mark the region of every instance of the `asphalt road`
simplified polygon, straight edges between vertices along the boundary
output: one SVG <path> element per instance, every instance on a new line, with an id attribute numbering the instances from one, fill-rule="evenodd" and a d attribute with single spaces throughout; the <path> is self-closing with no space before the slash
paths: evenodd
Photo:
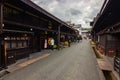
<path id="1" fill-rule="evenodd" d="M 91 49 L 89 41 L 86 40 L 82 41 L 83 42 L 73 44 L 71 47 L 62 49 L 58 51 L 57 50 L 52 52 L 53 53 L 49 56 L 30 65 L 26 67 L 9 74 L 2 79 L 3 80 L 100 80 L 100 77 L 98 73 L 97 65 L 95 56 L 92 49 Z"/>

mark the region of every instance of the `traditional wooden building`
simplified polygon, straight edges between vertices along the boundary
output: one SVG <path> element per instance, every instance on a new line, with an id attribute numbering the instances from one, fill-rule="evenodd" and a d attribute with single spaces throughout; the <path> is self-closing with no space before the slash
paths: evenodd
<path id="1" fill-rule="evenodd" d="M 55 39 L 55 45 L 56 43 L 58 50 L 60 47 L 60 37 L 61 35 L 65 35 L 66 37 L 73 38 L 73 40 L 76 36 L 76 33 L 74 29 L 70 28 L 67 24 L 51 14 L 46 11 L 40 7 L 29 0 L 0 0 L 0 68 L 5 68 L 9 65 L 14 63 L 19 59 L 21 59 L 27 57 L 32 53 L 41 51 L 44 47 L 45 39 L 47 39 L 51 37 Z"/>
<path id="2" fill-rule="evenodd" d="M 118 71 L 120 75 L 120 10 L 119 12 L 120 8 L 120 1 L 118 0 L 105 0 L 105 1 L 100 12 L 94 20 L 93 25 L 92 36 L 93 34 L 93 40 L 97 42 L 100 45 L 98 45 L 101 52 L 105 55 L 109 57 L 109 59 L 114 60 L 114 66 L 117 72 Z"/>

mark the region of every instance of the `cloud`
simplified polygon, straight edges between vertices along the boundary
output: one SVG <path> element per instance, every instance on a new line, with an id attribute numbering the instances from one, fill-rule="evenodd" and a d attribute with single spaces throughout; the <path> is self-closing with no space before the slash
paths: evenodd
<path id="1" fill-rule="evenodd" d="M 81 14 L 81 11 L 77 10 L 73 8 L 72 8 L 67 11 L 71 14 L 70 15 L 76 16 Z"/>
<path id="2" fill-rule="evenodd" d="M 44 9 L 46 10 L 57 17 L 64 21 L 69 21 L 70 19 L 73 23 L 77 24 L 81 24 L 85 27 L 89 25 L 86 25 L 86 22 L 89 22 L 93 20 L 93 19 L 97 14 L 100 10 L 104 1 L 105 0 L 31 0 L 34 2 Z"/>

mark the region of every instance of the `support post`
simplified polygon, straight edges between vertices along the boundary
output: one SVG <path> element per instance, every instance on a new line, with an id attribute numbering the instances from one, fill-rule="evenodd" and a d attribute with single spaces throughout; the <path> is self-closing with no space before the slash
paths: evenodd
<path id="1" fill-rule="evenodd" d="M 96 43 L 96 33 L 94 31 L 93 35 L 93 39 Z"/>
<path id="2" fill-rule="evenodd" d="M 2 40 L 2 36 L 1 38 L 2 30 L 2 1 L 0 1 L 0 69 L 2 69 L 2 44 L 1 46 Z"/>
<path id="3" fill-rule="evenodd" d="M 0 34 L 4 33 L 3 32 L 3 1 L 0 1 Z"/>
<path id="4" fill-rule="evenodd" d="M 2 15 L 3 10 L 2 12 L 3 8 L 2 1 L 0 1 L 0 68 L 2 68 L 2 28 L 3 20 L 2 22 L 3 19 L 2 17 L 3 13 Z"/>
<path id="5" fill-rule="evenodd" d="M 2 68 L 2 38 L 0 33 L 0 71 Z"/>
<path id="6" fill-rule="evenodd" d="M 1 62 L 0 66 L 4 68 L 7 68 L 7 61 L 6 48 L 4 40 L 3 27 L 4 27 L 3 20 L 3 8 L 4 4 L 3 1 L 5 0 L 1 0 L 0 3 L 0 57 L 1 61 L 0 64 Z"/>
<path id="7" fill-rule="evenodd" d="M 57 47 L 59 51 L 60 47 L 60 27 L 63 25 L 59 25 L 58 28 L 58 47 Z"/>
<path id="8" fill-rule="evenodd" d="M 105 55 L 107 55 L 107 34 L 105 34 Z"/>

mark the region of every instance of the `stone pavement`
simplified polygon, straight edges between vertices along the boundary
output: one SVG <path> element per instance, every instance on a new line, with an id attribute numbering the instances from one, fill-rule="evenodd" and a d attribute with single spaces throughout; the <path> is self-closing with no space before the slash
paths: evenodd
<path id="1" fill-rule="evenodd" d="M 30 65 L 18 70 L 11 73 L 5 76 L 1 79 L 0 80 L 104 80 L 103 74 L 101 72 L 99 68 L 97 63 L 96 58 L 92 49 L 90 45 L 88 40 L 83 40 L 82 42 L 73 44 L 71 47 L 65 48 L 58 51 L 57 50 L 50 53 L 52 54 L 41 60 L 39 60 Z"/>
<path id="2" fill-rule="evenodd" d="M 2 74 L 3 73 L 7 71 L 9 73 L 10 72 L 14 72 L 14 71 L 29 65 L 37 61 L 46 57 L 50 55 L 51 52 L 54 52 L 50 50 L 42 50 L 44 51 L 34 53 L 29 55 L 30 56 L 23 59 L 18 60 L 17 62 L 9 66 L 8 67 L 8 68 L 1 71 L 0 72 L 1 76 Z"/>

